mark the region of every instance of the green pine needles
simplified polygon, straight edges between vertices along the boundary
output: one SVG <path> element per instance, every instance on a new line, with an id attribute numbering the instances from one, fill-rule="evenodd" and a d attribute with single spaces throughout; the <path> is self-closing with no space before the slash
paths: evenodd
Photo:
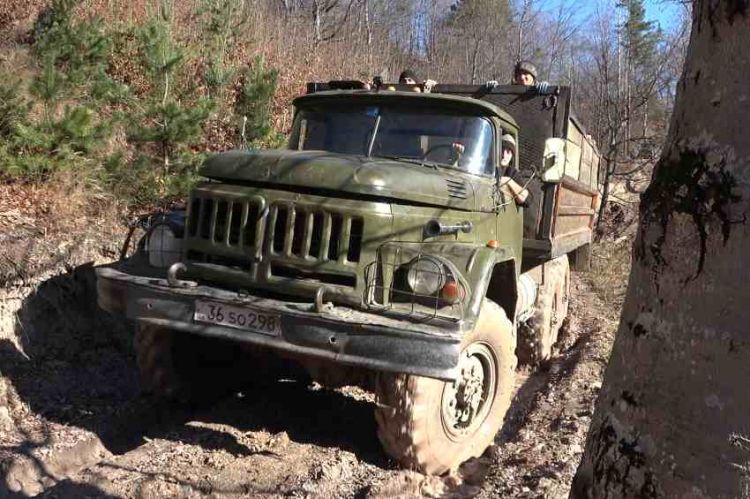
<path id="1" fill-rule="evenodd" d="M 44 181 L 59 171 L 76 170 L 128 203 L 148 204 L 184 196 L 198 177 L 198 168 L 207 151 L 240 145 L 272 145 L 279 142 L 279 135 L 273 132 L 271 108 L 279 73 L 258 57 L 249 65 L 235 57 L 249 16 L 245 0 L 203 0 L 190 15 L 191 26 L 185 26 L 185 15 L 178 16 L 174 0 L 152 0 L 147 18 L 139 24 L 125 22 L 105 23 L 80 9 L 78 0 L 55 0 L 42 12 L 34 25 L 29 53 L 32 59 L 31 75 L 22 80 L 11 77 L 13 69 L 0 67 L 0 180 Z M 213 137 L 230 137 L 231 143 L 214 144 Z"/>
<path id="2" fill-rule="evenodd" d="M 248 144 L 259 145 L 269 138 L 272 131 L 272 100 L 277 88 L 278 76 L 278 70 L 271 68 L 266 68 L 264 60 L 261 56 L 257 56 L 251 67 L 246 70 L 242 77 L 242 85 L 234 106 L 234 112 L 244 120 L 240 129 L 240 137 L 242 144 Z"/>

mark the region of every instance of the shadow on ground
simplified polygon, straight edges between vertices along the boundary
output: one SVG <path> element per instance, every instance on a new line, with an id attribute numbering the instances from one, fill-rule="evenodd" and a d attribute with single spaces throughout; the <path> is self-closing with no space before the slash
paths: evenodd
<path id="1" fill-rule="evenodd" d="M 22 346 L 22 351 L 10 340 L 0 340 L 0 366 L 8 388 L 8 399 L 12 416 L 15 408 L 26 407 L 42 425 L 27 431 L 17 420 L 16 431 L 24 441 L 16 445 L 0 446 L 0 462 L 5 461 L 2 471 L 7 472 L 9 460 L 31 458 L 34 449 L 46 444 L 43 427 L 45 421 L 92 431 L 112 454 L 123 454 L 143 444 L 144 437 L 170 439 L 197 444 L 209 449 L 221 449 L 238 456 L 255 453 L 228 434 L 187 422 L 219 423 L 232 426 L 241 431 L 286 432 L 292 441 L 351 450 L 359 459 L 383 466 L 387 462 L 377 442 L 372 404 L 346 396 L 336 391 L 312 390 L 303 383 L 270 381 L 204 409 L 179 409 L 156 404 L 139 394 L 140 388 L 131 345 L 131 328 L 100 310 L 96 304 L 94 267 L 89 264 L 72 269 L 66 274 L 54 277 L 39 285 L 37 291 L 26 299 L 17 315 L 16 339 Z M 108 496 L 102 492 L 98 496 L 90 486 L 65 481 L 54 486 L 60 497 Z M 33 459 L 42 477 L 47 473 L 44 464 Z M 0 497 L 7 486 L 4 479 L 0 485 Z"/>

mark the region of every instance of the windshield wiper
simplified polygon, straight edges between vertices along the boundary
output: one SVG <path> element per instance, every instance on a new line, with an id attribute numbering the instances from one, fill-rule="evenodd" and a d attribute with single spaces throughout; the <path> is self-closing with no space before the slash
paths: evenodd
<path id="1" fill-rule="evenodd" d="M 422 166 L 429 166 L 434 169 L 438 169 L 442 165 L 438 163 L 430 161 L 421 160 L 413 158 L 397 156 L 380 155 L 375 157 L 394 160 L 402 161 Z"/>

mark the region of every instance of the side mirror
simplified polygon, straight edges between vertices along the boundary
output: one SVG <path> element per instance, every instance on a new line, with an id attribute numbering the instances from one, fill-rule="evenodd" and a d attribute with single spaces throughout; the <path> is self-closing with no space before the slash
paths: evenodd
<path id="1" fill-rule="evenodd" d="M 545 142 L 545 146 L 543 158 L 543 168 L 542 181 L 555 183 L 561 181 L 564 173 L 565 159 L 565 140 L 560 138 L 548 138 Z"/>

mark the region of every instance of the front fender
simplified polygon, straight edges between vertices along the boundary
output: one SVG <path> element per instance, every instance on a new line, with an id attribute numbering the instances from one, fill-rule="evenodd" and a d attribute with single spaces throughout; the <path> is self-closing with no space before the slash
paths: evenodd
<path id="1" fill-rule="evenodd" d="M 506 312 L 510 321 L 514 320 L 516 288 L 515 278 L 517 274 L 517 260 L 512 250 L 500 248 L 478 247 L 467 264 L 467 279 L 473 284 L 470 302 L 467 305 L 467 318 L 474 322 L 478 316 L 483 300 L 488 294 L 490 283 L 497 284 L 506 287 L 511 286 L 508 298 L 501 300 L 496 299 Z M 506 268 L 512 271 L 507 278 L 497 275 L 497 269 Z M 511 283 L 495 283 L 493 277 L 504 280 L 508 280 L 512 278 Z"/>

